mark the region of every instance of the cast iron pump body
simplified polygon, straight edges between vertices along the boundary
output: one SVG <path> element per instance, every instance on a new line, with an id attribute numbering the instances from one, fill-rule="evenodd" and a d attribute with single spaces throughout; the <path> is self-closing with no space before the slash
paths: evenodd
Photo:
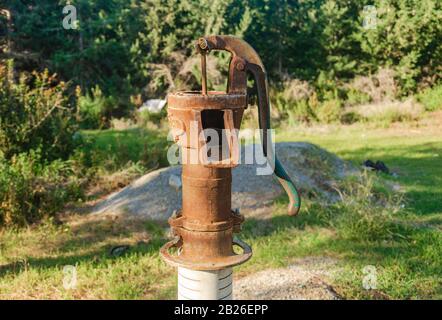
<path id="1" fill-rule="evenodd" d="M 183 161 L 182 176 L 182 210 L 173 215 L 169 221 L 176 239 L 165 244 L 160 251 L 162 258 L 171 265 L 196 270 L 220 270 L 243 263 L 251 257 L 252 251 L 248 245 L 232 235 L 239 231 L 244 218 L 236 211 L 232 211 L 231 202 L 232 168 L 238 164 L 239 144 L 235 130 L 239 130 L 244 111 L 247 107 L 247 73 L 251 73 L 255 81 L 257 89 L 259 115 L 263 152 L 272 168 L 275 175 L 286 191 L 290 201 L 288 211 L 289 215 L 296 215 L 300 207 L 300 197 L 292 181 L 275 155 L 269 138 L 270 120 L 268 88 L 265 70 L 260 58 L 253 48 L 243 40 L 232 36 L 208 36 L 199 39 L 196 44 L 197 52 L 201 54 L 202 76 L 202 91 L 179 92 L 168 95 L 168 119 L 175 140 L 181 148 Z M 207 91 L 206 68 L 206 55 L 213 50 L 224 50 L 231 53 L 227 92 Z M 199 136 L 204 129 L 213 129 L 219 134 L 220 148 L 222 143 L 227 144 L 226 152 L 221 152 L 216 161 L 208 161 L 207 158 L 189 163 L 191 151 L 204 149 L 207 144 L 207 139 L 193 139 L 192 126 Z M 234 244 L 242 248 L 242 253 L 236 254 L 233 249 Z M 171 253 L 172 246 L 178 249 L 176 253 Z"/>

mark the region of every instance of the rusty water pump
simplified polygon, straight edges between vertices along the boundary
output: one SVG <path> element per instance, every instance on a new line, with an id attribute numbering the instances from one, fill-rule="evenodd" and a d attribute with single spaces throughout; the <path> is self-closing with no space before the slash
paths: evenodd
<path id="1" fill-rule="evenodd" d="M 181 148 L 183 161 L 182 176 L 182 210 L 172 216 L 169 221 L 176 239 L 165 244 L 161 249 L 160 254 L 166 262 L 183 269 L 178 273 L 183 276 L 183 281 L 189 280 L 190 274 L 181 274 L 185 270 L 205 271 L 215 275 L 218 280 L 228 279 L 229 272 L 219 272 L 245 262 L 252 256 L 252 249 L 246 244 L 232 235 L 239 232 L 244 218 L 238 212 L 231 209 L 232 168 L 238 165 L 239 148 L 237 131 L 240 127 L 243 114 L 248 105 L 247 86 L 247 77 L 250 72 L 256 83 L 263 153 L 272 165 L 273 172 L 288 194 L 290 202 L 288 211 L 289 215 L 296 215 L 300 207 L 300 197 L 293 183 L 281 164 L 275 156 L 272 145 L 268 143 L 270 132 L 270 119 L 268 90 L 265 70 L 260 58 L 253 48 L 243 40 L 232 36 L 207 36 L 199 39 L 196 44 L 197 51 L 201 56 L 202 78 L 202 91 L 179 92 L 168 95 L 168 113 L 169 123 L 175 140 Z M 214 91 L 207 91 L 206 64 L 206 55 L 213 50 L 224 50 L 231 53 L 228 82 L 226 92 Z M 189 161 L 192 151 L 205 149 L 210 139 L 203 135 L 206 129 L 212 129 L 218 136 L 220 151 L 215 160 L 208 160 L 206 151 L 197 161 Z M 231 270 L 230 272 L 230 291 L 226 289 L 223 298 L 223 293 L 211 295 L 195 296 L 194 291 L 205 290 L 197 287 L 187 288 L 198 282 L 190 282 L 183 284 L 182 292 L 188 291 L 187 297 L 215 299 L 231 298 Z M 215 283 L 214 288 L 220 290 L 229 287 L 228 280 L 225 284 Z M 233 249 L 235 245 L 242 248 L 242 253 L 236 254 Z M 179 298 L 186 298 L 186 294 L 180 294 L 180 275 L 179 278 Z M 176 247 L 175 253 L 170 252 Z"/>

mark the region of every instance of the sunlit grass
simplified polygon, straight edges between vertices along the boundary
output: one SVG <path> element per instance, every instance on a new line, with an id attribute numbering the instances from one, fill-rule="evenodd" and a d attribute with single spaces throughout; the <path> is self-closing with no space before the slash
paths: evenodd
<path id="1" fill-rule="evenodd" d="M 271 206 L 272 214 L 264 218 L 247 218 L 240 237 L 252 246 L 254 253 L 252 260 L 234 270 L 237 277 L 268 268 L 288 266 L 299 258 L 315 256 L 332 258 L 338 261 L 339 273 L 331 284 L 341 297 L 372 299 L 398 298 L 403 299 L 442 298 L 441 282 L 442 276 L 442 238 L 441 234 L 442 214 L 442 132 L 436 128 L 418 127 L 405 127 L 388 129 L 357 126 L 338 128 L 309 128 L 280 132 L 277 140 L 308 141 L 319 145 L 358 165 L 365 159 L 382 160 L 397 176 L 370 174 L 358 180 L 349 180 L 340 186 L 345 200 L 332 206 L 325 206 L 305 197 L 301 213 L 297 218 L 285 216 L 287 202 L 283 196 Z M 143 221 L 121 221 L 117 219 L 92 217 L 78 215 L 69 218 L 67 223 L 58 226 L 50 221 L 26 229 L 0 231 L 0 299 L 25 298 L 74 299 L 151 299 L 174 298 L 176 294 L 176 274 L 174 269 L 165 265 L 158 256 L 159 247 L 166 241 L 167 225 Z M 139 131 L 124 132 L 105 131 L 84 133 L 94 138 L 94 149 L 103 156 L 116 154 L 119 159 L 126 153 L 127 160 L 137 162 L 140 158 L 143 142 L 138 141 Z M 362 286 L 363 268 L 368 265 L 375 265 L 377 274 L 377 290 L 365 290 Z M 63 288 L 64 265 L 74 265 L 77 269 L 78 282 L 76 288 L 68 289 Z M 386 183 L 403 187 L 396 198 L 382 186 Z M 118 245 L 129 245 L 129 250 L 118 256 L 111 255 L 110 249 Z M 379 203 L 373 207 L 366 198 L 376 193 Z M 144 138 L 154 144 L 158 136 L 149 137 L 146 131 Z"/>

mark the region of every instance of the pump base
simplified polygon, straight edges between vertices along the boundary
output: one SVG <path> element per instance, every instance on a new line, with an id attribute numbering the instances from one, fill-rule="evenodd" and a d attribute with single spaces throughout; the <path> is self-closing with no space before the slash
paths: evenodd
<path id="1" fill-rule="evenodd" d="M 233 271 L 232 268 L 228 268 L 220 270 L 204 271 L 193 270 L 181 267 L 178 267 L 178 300 L 232 300 L 232 275 Z"/>

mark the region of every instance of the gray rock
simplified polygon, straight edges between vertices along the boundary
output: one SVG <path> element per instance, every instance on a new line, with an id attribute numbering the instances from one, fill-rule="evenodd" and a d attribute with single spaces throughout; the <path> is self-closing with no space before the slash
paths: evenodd
<path id="1" fill-rule="evenodd" d="M 149 173 L 135 181 L 125 188 L 109 196 L 95 206 L 93 210 L 94 214 L 123 214 L 157 220 L 166 220 L 173 212 L 181 207 L 181 190 L 177 185 L 177 179 L 171 177 L 181 175 L 181 166 L 173 166 Z M 322 201 L 335 201 L 339 198 L 332 186 L 347 175 L 357 172 L 356 168 L 329 152 L 313 144 L 297 142 L 276 143 L 276 153 L 303 195 L 315 196 Z M 232 207 L 240 209 L 247 212 L 268 205 L 276 198 L 284 193 L 283 189 L 272 175 L 256 175 L 257 165 L 247 165 L 243 164 L 233 169 L 232 202 Z M 244 159 L 244 153 L 251 150 L 255 145 L 248 145 L 242 149 L 242 159 Z"/>
<path id="2" fill-rule="evenodd" d="M 176 190 L 174 186 L 170 186 L 169 181 L 170 175 L 181 175 L 181 167 L 175 165 L 174 167 L 164 168 L 151 172 L 138 179 L 123 189 L 110 195 L 105 199 L 97 204 L 93 209 L 92 214 L 130 215 L 149 218 L 155 220 L 165 220 L 171 215 L 173 211 L 179 208 L 181 203 L 181 192 Z"/>
<path id="3" fill-rule="evenodd" d="M 169 185 L 175 188 L 176 191 L 179 191 L 181 188 L 182 184 L 181 177 L 177 175 L 171 174 L 169 177 Z"/>

